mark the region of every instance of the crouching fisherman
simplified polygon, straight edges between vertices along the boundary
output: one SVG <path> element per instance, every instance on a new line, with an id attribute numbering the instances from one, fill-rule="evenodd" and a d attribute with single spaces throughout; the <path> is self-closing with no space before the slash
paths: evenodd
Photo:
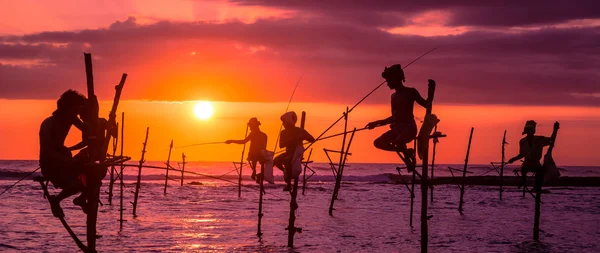
<path id="1" fill-rule="evenodd" d="M 250 129 L 250 134 L 243 140 L 228 140 L 224 143 L 229 144 L 233 143 L 238 144 L 244 144 L 250 141 L 250 147 L 247 159 L 250 164 L 252 169 L 252 173 L 251 178 L 259 184 L 261 178 L 264 174 L 264 166 L 268 159 L 267 156 L 267 151 L 266 149 L 268 137 L 265 133 L 261 131 L 259 127 L 262 124 L 254 117 L 249 120 L 248 125 Z M 261 165 L 261 172 L 257 178 L 256 167 L 257 163 Z"/>
<path id="2" fill-rule="evenodd" d="M 315 142 L 315 138 L 304 129 L 296 126 L 297 120 L 297 116 L 294 111 L 283 114 L 280 118 L 284 127 L 280 134 L 279 148 L 285 148 L 285 152 L 274 159 L 274 166 L 283 171 L 286 184 L 284 191 L 291 191 L 291 180 L 299 176 L 299 172 L 295 172 L 294 168 L 300 169 L 302 157 L 304 150 L 302 141 Z"/>
<path id="3" fill-rule="evenodd" d="M 82 193 L 72 201 L 74 204 L 80 206 L 86 213 L 87 200 L 85 185 L 89 184 L 100 184 L 102 179 L 106 174 L 106 167 L 88 163 L 89 159 L 79 159 L 73 158 L 71 152 L 74 148 L 67 148 L 64 143 L 71 127 L 74 125 L 84 133 L 84 136 L 89 132 L 86 125 L 77 117 L 84 112 L 85 96 L 73 90 L 69 90 L 62 94 L 57 103 L 57 110 L 41 124 L 39 135 L 40 147 L 40 157 L 39 161 L 42 173 L 57 188 L 63 189 L 58 195 L 49 196 L 49 199 L 53 215 L 60 218 L 65 217 L 59 202 L 75 194 Z"/>
<path id="4" fill-rule="evenodd" d="M 537 123 L 532 120 L 528 120 L 525 125 L 522 134 L 527 136 L 520 140 L 519 145 L 519 154 L 512 158 L 507 162 L 510 164 L 520 159 L 524 159 L 521 169 L 522 182 L 519 188 L 526 185 L 526 181 L 527 173 L 531 172 L 541 176 L 544 173 L 539 173 L 543 167 L 540 161 L 542 157 L 543 148 L 550 145 L 554 139 L 553 137 L 548 137 L 535 135 Z M 536 175 L 536 183 L 539 181 Z"/>
<path id="5" fill-rule="evenodd" d="M 386 132 L 374 141 L 374 146 L 379 149 L 387 151 L 399 152 L 403 153 L 405 158 L 410 162 L 415 163 L 415 150 L 411 148 L 407 148 L 406 144 L 410 143 L 417 135 L 417 127 L 414 119 L 414 115 L 413 111 L 415 102 L 426 108 L 427 106 L 427 100 L 423 98 L 415 88 L 404 86 L 405 78 L 404 73 L 400 65 L 396 64 L 385 68 L 381 75 L 386 81 L 387 86 L 395 91 L 391 96 L 391 116 L 385 119 L 374 121 L 367 124 L 366 128 L 371 129 L 381 126 L 390 125 L 390 130 Z M 434 82 L 432 79 L 428 82 Z"/>

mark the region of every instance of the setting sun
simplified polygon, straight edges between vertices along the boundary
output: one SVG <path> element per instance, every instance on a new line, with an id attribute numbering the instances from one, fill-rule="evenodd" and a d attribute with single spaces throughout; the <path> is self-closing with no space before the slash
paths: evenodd
<path id="1" fill-rule="evenodd" d="M 197 103 L 194 108 L 194 113 L 196 117 L 200 119 L 205 120 L 211 117 L 213 113 L 213 107 L 211 102 L 206 101 L 202 101 Z"/>

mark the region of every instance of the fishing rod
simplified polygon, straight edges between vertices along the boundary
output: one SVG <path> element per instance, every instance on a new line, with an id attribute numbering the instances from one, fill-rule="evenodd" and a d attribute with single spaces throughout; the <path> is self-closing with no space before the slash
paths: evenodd
<path id="1" fill-rule="evenodd" d="M 173 171 L 186 173 L 205 177 L 217 180 L 220 180 L 234 185 L 238 185 L 238 183 L 233 181 L 216 176 L 211 175 L 207 174 L 194 172 L 190 171 L 182 171 L 171 166 L 170 167 L 169 171 Z M 164 167 L 146 165 L 141 166 L 145 168 L 164 170 L 168 170 Z M 135 164 L 127 164 L 115 163 L 113 164 L 117 165 L 125 167 L 139 167 L 139 165 Z M 242 185 L 242 187 L 250 189 L 257 191 L 261 191 L 259 190 L 249 186 Z M 103 165 L 108 165 L 108 166 L 112 165 L 112 163 L 103 163 Z M 272 195 L 276 195 L 278 194 L 274 194 Z M 284 199 L 279 199 L 282 200 Z"/>
<path id="2" fill-rule="evenodd" d="M 298 80 L 290 97 L 285 111 L 284 113 L 287 113 L 288 111 L 292 100 L 298 87 L 300 82 L 302 79 L 304 75 L 303 73 L 300 78 Z M 283 127 L 283 122 L 281 125 L 280 123 L 280 128 L 277 134 L 277 136 L 274 149 L 273 150 L 274 155 L 277 149 L 278 145 L 277 145 L 279 141 L 280 135 L 279 133 L 281 132 Z"/>
<path id="3" fill-rule="evenodd" d="M 0 192 L 0 196 L 1 196 L 5 193 L 7 192 L 23 180 L 25 179 L 34 173 L 38 171 L 41 167 L 38 167 L 38 168 L 31 172 L 26 175 L 19 180 L 15 183 L 6 189 L 1 193 Z"/>
<path id="4" fill-rule="evenodd" d="M 360 103 L 361 103 L 384 84 L 387 82 L 385 81 L 384 81 L 376 87 L 360 100 L 352 107 L 346 112 L 348 113 L 352 112 Z M 316 138 L 316 140 L 319 140 L 324 135 L 339 122 L 344 118 L 346 113 L 345 113 L 339 118 L 331 125 Z M 408 67 L 421 58 L 432 52 L 442 46 L 438 46 L 434 48 L 421 55 L 403 67 L 402 69 L 404 69 Z M 312 146 L 312 142 L 308 147 L 304 148 L 306 150 Z"/>
<path id="5" fill-rule="evenodd" d="M 224 144 L 227 142 L 208 142 L 204 143 L 192 144 L 188 145 L 175 147 L 172 149 L 180 149 L 190 147 L 198 146 L 209 145 L 220 144 Z M 166 148 L 165 150 L 167 150 Z"/>

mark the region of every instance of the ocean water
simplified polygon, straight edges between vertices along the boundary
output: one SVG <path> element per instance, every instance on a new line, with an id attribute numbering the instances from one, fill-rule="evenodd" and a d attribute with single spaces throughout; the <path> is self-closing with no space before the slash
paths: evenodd
<path id="1" fill-rule="evenodd" d="M 258 186 L 249 179 L 249 171 L 245 170 L 241 198 L 237 198 L 236 172 L 218 179 L 186 175 L 183 187 L 178 182 L 170 181 L 167 195 L 163 193 L 164 171 L 144 168 L 137 217 L 131 215 L 136 168 L 125 168 L 124 205 L 125 209 L 123 228 L 119 228 L 119 194 L 116 186 L 112 207 L 107 204 L 107 193 L 100 196 L 104 205 L 99 209 L 97 249 L 101 252 L 420 252 L 420 187 L 416 185 L 413 223 L 415 228 L 410 227 L 410 194 L 404 185 L 391 182 L 389 176 L 395 173 L 395 164 L 352 164 L 347 168 L 333 216 L 327 214 L 334 184 L 329 165 L 316 163 L 313 167 L 317 173 L 308 183 L 305 195 L 298 195 L 297 227 L 301 227 L 303 232 L 295 235 L 295 249 L 287 249 L 287 231 L 290 195 L 282 191 L 283 186 L 279 177 L 277 184 L 267 185 L 263 203 L 262 237 L 257 237 Z M 543 195 L 540 242 L 532 241 L 534 201 L 530 195 L 523 199 L 521 192 L 514 187 L 507 187 L 502 202 L 498 198 L 498 187 L 474 186 L 466 188 L 464 214 L 458 212 L 459 189 L 454 185 L 435 186 L 434 199 L 429 208 L 429 252 L 600 252 L 600 187 L 549 187 L 550 193 Z M 0 252 L 76 252 L 78 249 L 58 220 L 52 216 L 38 183 L 27 179 L 0 197 Z M 0 161 L 0 187 L 1 191 L 38 166 L 35 161 Z M 67 199 L 62 204 L 68 222 L 81 238 L 85 238 L 85 215 Z M 233 169 L 232 163 L 188 163 L 186 170 L 220 176 Z M 599 169 L 592 167 L 566 167 L 561 171 L 564 176 L 600 176 Z M 487 166 L 471 166 L 472 175 L 494 175 Z M 446 164 L 436 169 L 436 176 L 449 176 Z M 170 172 L 171 178 L 178 179 L 181 174 Z M 107 191 L 108 183 L 106 179 L 101 192 Z M 199 181 L 202 185 L 188 184 Z M 50 187 L 51 193 L 59 191 Z M 511 175 L 512 167 L 506 170 Z"/>

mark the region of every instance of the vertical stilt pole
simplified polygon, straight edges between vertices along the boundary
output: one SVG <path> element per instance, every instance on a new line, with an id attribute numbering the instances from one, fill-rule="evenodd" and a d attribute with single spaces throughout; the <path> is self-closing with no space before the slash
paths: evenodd
<path id="1" fill-rule="evenodd" d="M 410 210 L 409 221 L 409 225 L 412 229 L 413 225 L 413 218 L 414 202 L 415 196 L 414 192 L 416 179 L 416 164 L 412 165 L 408 165 L 407 163 L 407 166 L 411 166 L 412 173 L 411 188 L 411 195 Z M 415 139 L 414 144 L 415 150 L 417 150 L 416 147 L 416 143 L 417 141 Z M 416 155 L 415 158 L 414 162 L 416 162 Z M 409 162 L 410 160 L 410 158 L 406 158 L 408 159 Z"/>
<path id="2" fill-rule="evenodd" d="M 143 144 L 143 148 L 141 157 L 138 168 L 138 173 L 137 178 L 136 187 L 134 195 L 133 210 L 133 216 L 137 218 L 137 207 L 140 188 L 141 182 L 141 175 L 143 163 L 145 162 L 145 159 L 144 159 L 146 151 L 146 147 L 149 133 L 149 127 L 147 127 L 146 133 L 145 140 Z"/>
<path id="3" fill-rule="evenodd" d="M 303 174 L 303 182 L 302 191 L 302 195 L 305 195 L 306 183 L 307 183 L 306 172 L 308 167 L 308 163 L 310 160 L 312 153 L 312 147 L 311 150 L 310 149 L 309 154 L 306 162 L 308 162 L 304 165 Z"/>
<path id="4" fill-rule="evenodd" d="M 244 163 L 244 155 L 246 148 L 246 143 L 244 143 L 240 161 L 239 165 L 238 178 L 238 198 L 241 198 L 242 176 L 242 171 Z M 248 134 L 249 127 L 247 124 L 247 126 L 244 139 L 246 138 Z"/>
<path id="5" fill-rule="evenodd" d="M 290 180 L 293 180 L 293 184 L 292 188 L 290 192 L 291 197 L 290 206 L 289 223 L 287 228 L 288 232 L 288 247 L 293 248 L 294 244 L 294 236 L 296 232 L 302 232 L 301 228 L 295 228 L 295 222 L 296 218 L 295 213 L 298 207 L 297 201 L 298 179 L 299 175 L 297 176 L 294 175 L 295 173 L 292 168 L 290 168 L 291 176 L 295 176 Z M 301 124 L 301 128 L 304 129 L 306 117 L 306 113 L 302 111 Z M 302 157 L 298 158 L 302 160 Z M 292 161 L 292 165 L 295 163 Z"/>
<path id="6" fill-rule="evenodd" d="M 171 140 L 168 156 L 168 158 L 166 162 L 165 182 L 164 189 L 164 194 L 168 193 L 167 192 L 168 183 L 169 177 L 168 179 L 170 167 L 170 160 L 171 154 L 173 147 L 173 140 Z"/>
<path id="7" fill-rule="evenodd" d="M 340 187 L 341 187 L 342 174 L 345 150 L 347 134 L 348 117 L 349 109 L 347 106 L 346 111 L 345 110 L 343 117 L 345 123 L 344 124 L 344 129 L 343 134 L 342 145 L 340 151 L 340 159 L 338 165 L 337 172 L 335 176 L 336 181 L 335 184 L 329 209 L 329 215 L 332 216 L 334 208 L 333 208 L 335 200 L 337 200 Z"/>
<path id="8" fill-rule="evenodd" d="M 264 186 L 263 181 L 264 183 L 264 173 L 263 169 L 264 169 L 263 165 L 261 163 L 261 171 L 259 175 L 259 183 L 260 187 L 259 192 L 259 204 L 258 217 L 258 221 L 257 236 L 262 236 L 261 227 L 263 214 L 262 211 L 263 204 Z M 251 161 L 250 165 L 255 172 L 256 170 L 256 163 L 252 162 Z"/>
<path id="9" fill-rule="evenodd" d="M 501 158 L 500 177 L 500 184 L 499 195 L 499 199 L 502 200 L 503 190 L 503 173 L 505 162 L 505 144 L 507 143 L 506 140 L 506 131 L 505 129 L 502 143 L 502 148 L 501 153 L 502 151 Z"/>
<path id="10" fill-rule="evenodd" d="M 465 180 L 468 164 L 470 150 L 471 144 L 474 129 L 472 126 L 470 133 L 469 141 L 468 143 L 468 147 L 466 155 L 465 162 L 463 170 L 462 181 L 462 185 L 460 189 L 460 194 L 459 209 L 458 209 L 461 214 L 462 214 L 463 210 L 463 203 L 464 203 L 463 199 L 465 188 Z"/>
<path id="11" fill-rule="evenodd" d="M 184 181 L 184 177 L 186 161 L 185 162 L 186 157 L 184 153 L 182 153 L 182 161 L 181 182 L 181 186 L 183 186 Z"/>
<path id="12" fill-rule="evenodd" d="M 541 168 L 536 172 L 535 179 L 534 188 L 536 193 L 535 200 L 534 233 L 533 238 L 537 241 L 539 240 L 539 236 L 540 228 L 539 230 L 541 211 L 541 198 L 543 185 L 545 178 L 546 170 L 556 166 L 554 161 L 552 157 L 552 152 L 554 147 L 557 134 L 559 127 L 559 122 L 555 122 L 553 132 L 550 138 L 551 141 L 549 147 L 545 156 L 544 157 L 544 161 L 543 168 Z"/>
<path id="13" fill-rule="evenodd" d="M 422 161 L 422 177 L 421 182 L 422 200 L 421 203 L 422 206 L 421 211 L 421 252 L 424 253 L 428 252 L 428 217 L 427 213 L 428 197 L 428 192 L 429 181 L 427 177 L 428 173 L 428 167 L 429 145 L 429 133 L 425 133 L 428 135 L 427 140 L 424 144 L 425 146 Z M 435 89 L 435 83 L 430 80 L 428 87 L 428 92 L 427 105 L 425 121 L 432 111 L 432 105 L 434 97 Z"/>
<path id="14" fill-rule="evenodd" d="M 434 176 L 435 162 L 436 150 L 437 142 L 438 142 L 436 137 L 433 142 L 432 160 L 431 163 L 431 176 L 430 180 L 433 180 Z M 430 200 L 433 204 L 433 200 L 434 188 L 432 184 L 431 189 L 430 198 L 431 198 Z M 437 124 L 434 128 L 434 133 L 437 132 Z"/>
<path id="15" fill-rule="evenodd" d="M 109 187 L 108 196 L 108 204 L 112 206 L 113 189 L 114 183 L 116 180 L 116 178 L 114 176 L 115 170 L 116 170 L 114 165 L 111 166 L 110 175 Z M 113 153 L 112 151 L 113 158 L 116 154 L 117 146 L 118 142 L 118 138 L 119 137 L 111 139 L 113 140 L 112 146 L 113 148 Z M 116 128 L 119 129 L 119 126 L 117 122 Z"/>
<path id="16" fill-rule="evenodd" d="M 119 221 L 120 223 L 120 230 L 122 230 L 123 226 L 124 219 L 123 218 L 123 211 L 125 210 L 123 204 L 123 196 L 124 184 L 123 180 L 124 174 L 124 169 L 123 162 L 121 162 L 120 171 L 120 209 L 119 207 L 120 215 Z M 121 130 L 121 134 L 120 139 L 121 143 L 120 148 L 120 154 L 121 158 L 123 156 L 124 144 L 124 127 L 125 125 L 124 120 L 125 116 L 124 118 L 125 113 L 123 112 L 122 111 Z"/>
<path id="17" fill-rule="evenodd" d="M 84 53 L 88 98 L 88 107 L 86 124 L 89 128 L 93 138 L 89 146 L 92 159 L 91 162 L 100 161 L 100 150 L 103 146 L 104 135 L 98 137 L 98 115 L 99 107 L 97 98 L 94 91 L 94 86 L 92 62 L 92 56 L 88 53 Z M 92 177 L 88 177 L 90 180 L 86 186 L 87 192 L 88 209 L 86 223 L 87 227 L 86 234 L 88 246 L 88 250 L 92 252 L 96 252 L 96 228 L 99 194 L 100 182 L 96 182 L 97 178 Z M 104 149 L 101 160 L 104 160 L 106 154 Z M 95 167 L 92 169 L 100 169 Z"/>

